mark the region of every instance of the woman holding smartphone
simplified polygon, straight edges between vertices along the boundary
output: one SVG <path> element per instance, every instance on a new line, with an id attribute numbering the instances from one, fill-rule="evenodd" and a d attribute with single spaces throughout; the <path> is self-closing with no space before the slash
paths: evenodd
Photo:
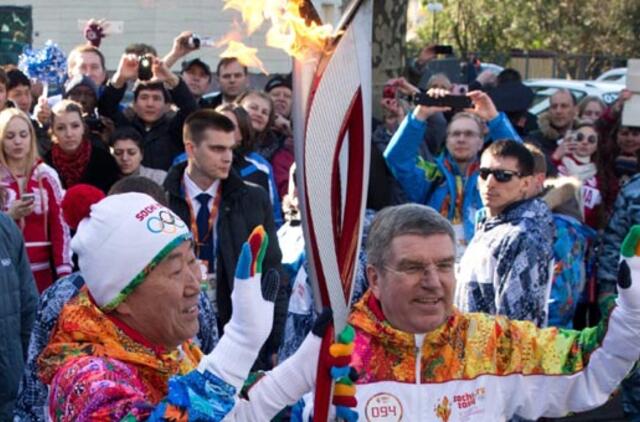
<path id="1" fill-rule="evenodd" d="M 573 130 L 568 132 L 552 156 L 552 160 L 557 167 L 559 175 L 576 177 L 581 183 L 580 201 L 583 209 L 584 222 L 589 226 L 597 230 L 603 228 L 605 223 L 605 211 L 603 207 L 603 189 L 607 188 L 603 177 L 604 173 L 598 153 L 599 135 L 593 122 L 587 119 L 574 121 Z"/>
<path id="2" fill-rule="evenodd" d="M 69 229 L 63 219 L 60 204 L 64 193 L 58 175 L 55 170 L 40 160 L 37 154 L 35 131 L 28 116 L 18 109 L 12 108 L 0 112 L 0 182 L 5 190 L 3 211 L 16 221 L 23 234 L 31 267 L 39 292 L 41 292 L 57 278 L 72 272 Z"/>

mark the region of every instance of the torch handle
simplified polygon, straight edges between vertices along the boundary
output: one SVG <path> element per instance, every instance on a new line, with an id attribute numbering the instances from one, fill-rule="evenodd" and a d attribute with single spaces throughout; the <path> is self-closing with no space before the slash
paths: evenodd
<path id="1" fill-rule="evenodd" d="M 313 422 L 326 422 L 328 418 L 332 392 L 333 382 L 330 373 L 330 369 L 327 364 L 327 358 L 330 352 L 329 350 L 334 338 L 334 329 L 332 324 L 327 329 L 324 335 L 321 346 L 320 355 L 318 362 L 315 393 L 314 402 L 314 411 Z"/>

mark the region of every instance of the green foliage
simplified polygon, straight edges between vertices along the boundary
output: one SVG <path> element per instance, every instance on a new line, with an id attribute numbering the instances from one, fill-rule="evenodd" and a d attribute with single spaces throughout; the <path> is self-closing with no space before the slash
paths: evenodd
<path id="1" fill-rule="evenodd" d="M 533 50 L 543 50 L 559 53 L 558 64 L 560 72 L 572 75 L 576 72 L 575 55 L 585 56 L 588 62 L 586 68 L 602 67 L 607 57 L 640 57 L 640 25 L 640 1 L 633 0 L 440 0 L 445 9 L 436 15 L 436 29 L 439 43 L 452 44 L 462 58 L 471 52 L 480 53 L 485 61 L 503 62 L 512 49 Z M 429 12 L 425 25 L 417 31 L 420 42 L 424 44 L 432 43 L 433 19 Z"/>

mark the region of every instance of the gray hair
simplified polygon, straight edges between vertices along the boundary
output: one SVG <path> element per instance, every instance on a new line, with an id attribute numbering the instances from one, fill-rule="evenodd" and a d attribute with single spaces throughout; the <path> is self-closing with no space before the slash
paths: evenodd
<path id="1" fill-rule="evenodd" d="M 410 234 L 425 236 L 440 234 L 448 235 L 451 239 L 455 248 L 455 234 L 452 226 L 449 221 L 432 208 L 424 205 L 412 203 L 384 208 L 378 212 L 371 225 L 366 244 L 367 258 L 368 263 L 376 267 L 382 267 L 387 260 L 391 242 L 395 237 Z"/>

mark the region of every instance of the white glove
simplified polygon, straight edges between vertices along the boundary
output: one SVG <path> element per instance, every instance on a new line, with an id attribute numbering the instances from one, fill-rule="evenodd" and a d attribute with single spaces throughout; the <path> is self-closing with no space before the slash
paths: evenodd
<path id="1" fill-rule="evenodd" d="M 233 291 L 231 295 L 232 305 L 232 315 L 230 320 L 225 326 L 223 335 L 213 351 L 208 355 L 204 356 L 198 366 L 200 372 L 208 371 L 233 386 L 239 391 L 256 359 L 263 344 L 269 336 L 273 324 L 274 304 L 280 280 L 277 271 L 271 270 L 262 278 L 262 264 L 269 239 L 262 226 L 257 226 L 243 245 L 236 269 Z"/>

